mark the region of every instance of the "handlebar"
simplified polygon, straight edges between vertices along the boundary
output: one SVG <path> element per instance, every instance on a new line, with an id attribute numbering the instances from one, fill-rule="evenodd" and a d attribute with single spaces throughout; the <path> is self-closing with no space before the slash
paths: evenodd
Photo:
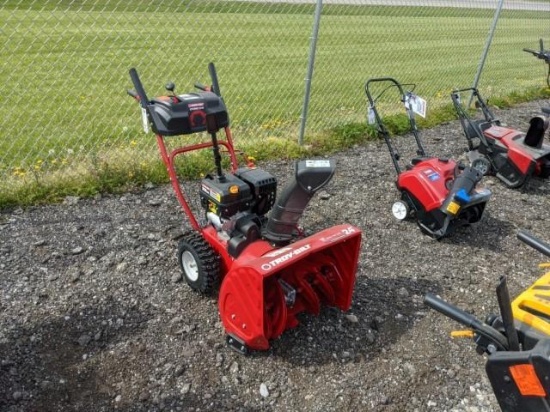
<path id="1" fill-rule="evenodd" d="M 518 232 L 517 238 L 541 253 L 550 258 L 550 245 L 533 236 L 533 235 L 523 230 Z"/>
<path id="2" fill-rule="evenodd" d="M 424 303 L 428 306 L 446 316 L 467 327 L 474 329 L 478 328 L 482 323 L 474 316 L 443 300 L 430 293 L 427 293 L 424 298 Z"/>
<path id="3" fill-rule="evenodd" d="M 142 108 L 147 109 L 147 105 L 149 101 L 147 97 L 144 89 L 136 69 L 132 67 L 129 71 L 130 76 L 136 90 L 136 94 L 139 99 L 140 104 Z M 134 91 L 128 91 L 128 95 L 129 94 L 134 97 L 130 92 Z"/>
<path id="4" fill-rule="evenodd" d="M 471 91 L 475 93 L 479 92 L 478 91 L 475 87 L 467 87 L 469 88 L 458 89 L 454 89 L 452 92 L 453 94 L 458 93 L 466 92 L 467 91 Z"/>
<path id="5" fill-rule="evenodd" d="M 508 341 L 505 336 L 492 327 L 481 322 L 474 316 L 464 311 L 453 305 L 448 303 L 432 294 L 429 293 L 424 296 L 424 303 L 433 309 L 463 325 L 474 330 L 474 332 L 484 337 L 494 344 L 497 350 L 508 351 L 509 347 Z"/>
<path id="6" fill-rule="evenodd" d="M 536 57 L 540 59 L 544 60 L 550 63 L 550 50 L 549 52 L 541 51 L 537 51 L 530 49 L 524 48 L 523 51 L 528 52 L 532 54 Z"/>
<path id="7" fill-rule="evenodd" d="M 208 66 L 209 72 L 211 78 L 212 84 L 211 86 L 204 85 L 203 83 L 198 82 L 194 83 L 194 87 L 200 90 L 205 91 L 210 91 L 221 97 L 221 93 L 218 79 L 217 74 L 214 63 L 210 62 Z"/>
<path id="8" fill-rule="evenodd" d="M 137 100 L 139 100 L 139 97 L 136 91 L 132 89 L 128 89 L 126 93 Z"/>
<path id="9" fill-rule="evenodd" d="M 539 39 L 540 50 L 538 51 L 531 49 L 527 48 L 523 48 L 523 51 L 530 53 L 536 57 L 540 59 L 545 60 L 549 65 L 550 63 L 550 50 L 544 50 L 544 48 L 543 39 Z"/>
<path id="10" fill-rule="evenodd" d="M 397 87 L 401 95 L 404 97 L 405 93 L 403 89 L 402 84 L 395 79 L 391 77 L 381 77 L 379 78 L 372 78 L 368 79 L 365 85 L 365 90 L 368 99 L 371 106 L 374 106 L 374 102 L 384 93 L 386 89 L 380 93 L 380 95 L 375 98 L 373 98 L 371 93 L 369 87 L 372 83 L 385 82 L 390 82 L 394 84 L 387 87 Z"/>
<path id="11" fill-rule="evenodd" d="M 194 87 L 200 90 L 205 91 L 210 91 L 210 87 L 198 82 L 196 82 L 195 84 L 194 82 Z"/>
<path id="12" fill-rule="evenodd" d="M 210 62 L 208 66 L 209 72 L 212 82 L 212 86 L 211 91 L 213 92 L 220 97 L 221 97 L 221 93 L 218 80 L 217 74 L 214 63 Z"/>

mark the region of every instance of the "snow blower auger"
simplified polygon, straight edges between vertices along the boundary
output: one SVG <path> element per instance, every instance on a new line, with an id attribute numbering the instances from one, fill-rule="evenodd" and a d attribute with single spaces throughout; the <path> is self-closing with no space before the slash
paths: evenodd
<path id="1" fill-rule="evenodd" d="M 542 61 L 548 65 L 548 72 L 546 80 L 548 86 L 550 87 L 550 49 L 546 50 L 545 51 L 544 47 L 543 38 L 539 39 L 539 51 L 531 50 L 533 49 L 524 48 L 523 51 L 530 53 L 539 59 L 544 60 Z"/>
<path id="2" fill-rule="evenodd" d="M 155 134 L 162 159 L 167 169 L 174 190 L 192 229 L 179 242 L 178 261 L 188 285 L 197 292 L 205 294 L 214 292 L 219 283 L 219 311 L 227 336 L 227 344 L 241 353 L 269 349 L 269 341 L 278 337 L 287 329 L 298 325 L 298 314 L 304 312 L 319 314 L 322 305 L 333 306 L 345 311 L 350 307 L 354 287 L 361 240 L 361 230 L 348 224 L 338 225 L 306 237 L 297 223 L 313 195 L 329 182 L 335 171 L 335 161 L 324 159 L 296 161 L 294 178 L 276 199 L 277 181 L 273 175 L 250 164 L 239 168 L 232 139 L 226 107 L 220 93 L 215 67 L 210 62 L 209 69 L 213 86 L 195 85 L 201 92 L 175 95 L 173 82 L 167 85 L 168 95 L 149 100 L 135 69 L 129 70 L 135 89 L 127 92 L 140 102 L 145 128 L 151 127 Z M 200 220 L 193 213 L 186 193 L 178 178 L 175 165 L 175 157 L 191 151 L 212 148 L 216 172 L 202 179 L 199 195 L 204 216 Z M 165 140 L 172 136 L 193 134 L 206 131 L 210 141 L 180 146 L 169 152 Z M 229 155 L 230 172 L 223 172 L 220 147 Z M 223 129 L 226 137 L 218 139 L 217 133 Z"/>
<path id="3" fill-rule="evenodd" d="M 523 133 L 517 130 L 502 126 L 500 121 L 494 115 L 476 88 L 467 88 L 453 91 L 451 95 L 452 101 L 461 123 L 468 146 L 468 154 L 471 165 L 485 175 L 493 174 L 509 188 L 519 188 L 525 185 L 533 175 L 543 179 L 550 177 L 550 145 L 543 142 L 545 132 L 548 128 L 548 118 L 544 116 L 536 116 L 531 119 L 527 133 Z M 470 116 L 461 98 L 465 92 L 475 98 L 475 106 L 481 110 L 483 117 L 479 119 L 475 119 Z M 550 116 L 550 108 L 542 108 L 543 113 Z"/>
<path id="4" fill-rule="evenodd" d="M 448 158 L 438 158 L 428 156 L 422 144 L 415 120 L 415 111 L 422 113 L 423 109 L 417 107 L 418 102 L 423 102 L 411 91 L 405 92 L 402 84 L 391 77 L 369 79 L 366 83 L 365 88 L 369 103 L 368 114 L 368 122 L 376 125 L 378 133 L 384 140 L 389 150 L 391 159 L 397 173 L 396 185 L 401 194 L 401 199 L 393 204 L 392 213 L 396 219 L 403 220 L 410 217 L 415 219 L 422 232 L 434 238 L 439 239 L 449 234 L 458 227 L 471 224 L 480 220 L 491 194 L 488 189 L 476 187 L 483 176 L 478 171 L 470 167 L 466 167 Z M 406 165 L 397 149 L 394 140 L 379 114 L 376 104 L 377 100 L 390 88 L 396 88 L 405 107 L 411 131 L 417 147 L 416 154 Z M 375 83 L 389 83 L 377 96 L 373 98 L 372 88 Z"/>
<path id="5" fill-rule="evenodd" d="M 511 303 L 505 277 L 500 278 L 496 291 L 501 316 L 491 315 L 483 322 L 466 312 L 431 294 L 427 294 L 424 299 L 425 304 L 446 316 L 466 326 L 469 330 L 452 332 L 451 336 L 473 338 L 478 354 L 488 354 L 485 368 L 501 410 L 505 412 L 535 412 L 550 411 L 550 271 L 536 281 Z M 524 231 L 518 233 L 518 238 L 550 258 L 550 246 Z M 548 263 L 540 267 L 550 267 Z"/>

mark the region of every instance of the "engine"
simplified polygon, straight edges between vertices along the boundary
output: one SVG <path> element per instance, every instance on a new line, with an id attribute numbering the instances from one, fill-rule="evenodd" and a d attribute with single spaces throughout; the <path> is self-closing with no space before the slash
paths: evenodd
<path id="1" fill-rule="evenodd" d="M 222 174 L 218 176 L 208 176 L 201 181 L 200 199 L 208 220 L 218 231 L 218 235 L 228 241 L 228 253 L 236 258 L 247 245 L 258 238 L 262 238 L 275 245 L 282 246 L 296 239 L 298 222 L 313 195 L 328 183 L 334 175 L 335 161 L 330 159 L 319 159 L 317 160 L 302 160 L 295 163 L 295 174 L 276 199 L 277 181 L 275 177 L 266 171 L 255 168 L 240 168 L 233 174 Z M 266 215 L 271 211 L 269 219 Z"/>
<path id="2" fill-rule="evenodd" d="M 236 258 L 248 244 L 261 236 L 261 229 L 267 220 L 266 215 L 272 208 L 276 200 L 277 184 L 276 178 L 266 171 L 255 168 L 240 168 L 233 174 L 227 173 L 220 177 L 208 176 L 202 180 L 200 192 L 201 205 L 205 210 L 208 221 L 216 227 L 220 236 L 228 240 L 228 253 Z"/>

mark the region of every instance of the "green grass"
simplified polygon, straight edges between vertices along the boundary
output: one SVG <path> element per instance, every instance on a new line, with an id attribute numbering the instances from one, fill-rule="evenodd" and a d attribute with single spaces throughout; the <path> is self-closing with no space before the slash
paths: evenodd
<path id="1" fill-rule="evenodd" d="M 165 81 L 175 80 L 179 92 L 189 91 L 196 80 L 208 82 L 207 63 L 215 60 L 223 93 L 228 106 L 237 147 L 260 160 L 272 157 L 297 157 L 328 152 L 362 142 L 373 135 L 365 124 L 366 102 L 363 85 L 368 78 L 389 75 L 405 82 L 417 83 L 417 93 L 429 101 L 427 125 L 448 117 L 449 92 L 454 88 L 471 86 L 493 13 L 489 10 L 324 5 L 319 37 L 305 148 L 297 143 L 314 6 L 210 1 L 138 1 L 129 3 L 108 1 L 32 1 L 7 2 L 0 10 L 1 59 L 0 80 L 4 86 L 0 107 L 3 114 L 0 127 L 0 207 L 55 200 L 68 194 L 90 195 L 99 191 L 115 191 L 148 181 L 166 182 L 166 172 L 159 162 L 154 136 L 142 133 L 138 106 L 124 93 L 131 85 L 127 69 L 137 67 L 150 97 L 162 93 Z M 503 100 L 541 97 L 545 70 L 540 61 L 521 51 L 523 47 L 538 48 L 538 37 L 548 37 L 548 16 L 541 13 L 503 11 L 480 85 L 484 96 Z M 183 172 L 188 176 L 198 175 L 210 166 L 207 161 L 196 159 Z M 392 100 L 381 102 L 391 108 Z"/>

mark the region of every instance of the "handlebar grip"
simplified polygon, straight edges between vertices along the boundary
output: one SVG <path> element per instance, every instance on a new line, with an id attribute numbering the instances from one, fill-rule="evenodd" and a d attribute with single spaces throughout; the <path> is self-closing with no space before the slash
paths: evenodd
<path id="1" fill-rule="evenodd" d="M 149 101 L 147 98 L 146 94 L 136 69 L 135 68 L 131 68 L 129 72 L 132 81 L 137 92 L 138 97 L 139 95 L 140 105 L 145 109 L 147 109 L 147 105 Z"/>
<path id="2" fill-rule="evenodd" d="M 201 83 L 197 82 L 194 85 L 194 87 L 200 90 L 205 91 L 211 91 L 208 89 L 210 89 L 209 87 Z"/>
<path id="3" fill-rule="evenodd" d="M 523 230 L 522 230 L 517 233 L 517 238 L 541 253 L 550 258 L 550 245 L 542 241 L 535 237 L 531 234 Z"/>
<path id="4" fill-rule="evenodd" d="M 464 311 L 453 305 L 448 303 L 441 299 L 430 293 L 427 293 L 424 298 L 424 303 L 428 306 L 446 316 L 462 324 L 467 327 L 475 329 L 479 329 L 482 325 L 480 321 L 474 316 Z"/>
<path id="5" fill-rule="evenodd" d="M 221 97 L 221 93 L 218 80 L 217 74 L 214 63 L 210 62 L 208 66 L 209 71 L 212 82 L 212 89 L 211 91 L 213 92 L 220 97 Z"/>

